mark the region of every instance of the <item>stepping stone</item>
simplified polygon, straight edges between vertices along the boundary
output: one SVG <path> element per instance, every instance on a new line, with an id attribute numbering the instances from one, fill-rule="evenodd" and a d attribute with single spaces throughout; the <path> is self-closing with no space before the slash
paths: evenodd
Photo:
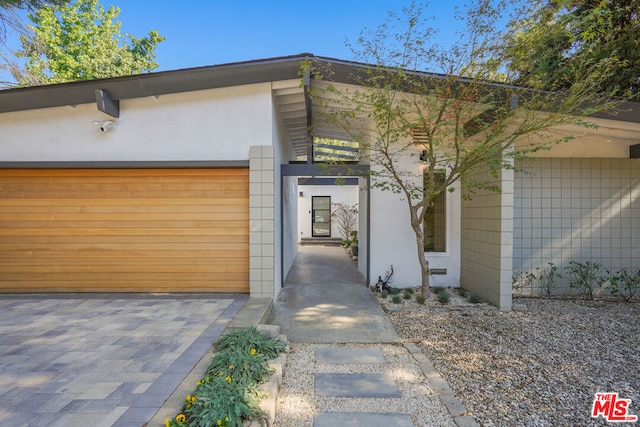
<path id="1" fill-rule="evenodd" d="M 386 427 L 390 426 L 399 427 L 416 427 L 413 423 L 410 415 L 406 414 L 372 413 L 321 413 L 315 418 L 313 427 L 333 427 L 337 426 L 374 427 Z"/>
<path id="2" fill-rule="evenodd" d="M 335 365 L 342 364 L 361 364 L 365 365 L 374 364 L 384 364 L 384 358 L 380 349 L 374 348 L 325 348 L 316 348 L 316 363 L 321 364 Z"/>
<path id="3" fill-rule="evenodd" d="M 392 377 L 388 374 L 353 374 L 331 373 L 315 373 L 315 395 L 327 397 L 364 398 L 400 398 L 401 395 Z"/>

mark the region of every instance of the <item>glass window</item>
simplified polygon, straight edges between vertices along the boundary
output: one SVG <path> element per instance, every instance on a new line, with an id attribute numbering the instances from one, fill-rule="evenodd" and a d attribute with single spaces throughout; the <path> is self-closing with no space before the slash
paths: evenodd
<path id="1" fill-rule="evenodd" d="M 424 252 L 446 252 L 446 192 L 442 192 L 435 197 L 432 204 L 427 210 L 425 215 L 423 227 L 424 233 Z M 440 184 L 444 183 L 445 177 L 445 171 L 436 171 L 435 180 Z M 427 179 L 426 171 L 423 179 Z"/>
<path id="2" fill-rule="evenodd" d="M 312 196 L 312 237 L 331 237 L 331 196 Z"/>

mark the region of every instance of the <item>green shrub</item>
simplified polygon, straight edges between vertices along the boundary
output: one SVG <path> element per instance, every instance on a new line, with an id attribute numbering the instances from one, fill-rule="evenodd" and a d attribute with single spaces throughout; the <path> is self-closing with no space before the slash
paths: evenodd
<path id="1" fill-rule="evenodd" d="M 446 289 L 443 288 L 445 287 L 439 286 L 433 286 L 435 287 L 431 287 L 431 292 L 434 292 L 432 293 L 437 294 Z"/>
<path id="2" fill-rule="evenodd" d="M 398 304 L 402 302 L 400 301 L 402 301 L 400 296 L 398 295 L 394 295 L 392 298 L 392 302 Z"/>
<path id="3" fill-rule="evenodd" d="M 406 290 L 403 295 L 403 298 L 406 300 L 412 299 L 412 294 L 410 292 L 406 292 Z"/>
<path id="4" fill-rule="evenodd" d="M 390 290 L 390 294 L 393 295 L 399 295 L 397 294 L 401 293 L 401 289 L 393 287 L 391 287 Z"/>
<path id="5" fill-rule="evenodd" d="M 424 305 L 426 301 L 426 297 L 423 295 L 420 294 L 416 295 L 416 302 L 421 305 Z"/>
<path id="6" fill-rule="evenodd" d="M 414 294 L 415 290 L 414 288 L 406 288 L 405 287 L 404 292 L 411 294 Z"/>
<path id="7" fill-rule="evenodd" d="M 253 326 L 248 328 L 234 328 L 224 334 L 214 345 L 214 350 L 218 352 L 222 352 L 229 349 L 235 350 L 239 349 L 248 353 L 253 349 L 255 349 L 269 359 L 276 358 L 281 353 L 285 352 L 286 344 L 279 340 L 272 338 L 265 334 L 260 332 Z"/>
<path id="8" fill-rule="evenodd" d="M 536 268 L 537 275 L 536 275 L 538 286 L 545 296 L 549 297 L 552 295 L 553 291 L 556 287 L 556 280 L 562 276 L 557 272 L 559 268 L 553 264 L 555 263 L 549 262 L 547 266 L 543 266 Z"/>
<path id="9" fill-rule="evenodd" d="M 571 278 L 569 285 L 572 288 L 578 289 L 580 295 L 590 298 L 592 298 L 607 280 L 607 279 L 600 275 L 601 264 L 597 262 L 585 261 L 587 262 L 570 261 L 568 265 L 565 269 L 570 274 Z"/>
<path id="10" fill-rule="evenodd" d="M 481 297 L 473 293 L 470 293 L 467 298 L 468 302 L 473 304 L 477 304 L 482 302 L 482 301 Z"/>
<path id="11" fill-rule="evenodd" d="M 215 355 L 203 378 L 197 382 L 195 391 L 186 397 L 181 413 L 174 418 L 167 419 L 165 425 L 171 427 L 205 427 L 218 426 L 241 427 L 243 419 L 257 418 L 263 422 L 266 416 L 259 407 L 259 402 L 265 396 L 258 390 L 258 384 L 273 372 L 267 362 L 286 350 L 286 344 L 258 331 L 254 328 L 231 329 L 214 345 Z"/>
<path id="12" fill-rule="evenodd" d="M 448 304 L 450 300 L 450 295 L 447 291 L 443 289 L 443 290 L 437 293 L 437 297 L 438 301 L 442 304 Z"/>
<path id="13" fill-rule="evenodd" d="M 380 293 L 380 297 L 383 299 L 386 299 L 388 297 L 389 293 L 387 290 L 385 290 Z"/>
<path id="14" fill-rule="evenodd" d="M 631 301 L 635 296 L 640 288 L 640 269 L 633 274 L 629 274 L 626 270 L 622 270 L 616 273 L 611 279 L 611 294 L 615 296 L 619 295 L 627 302 Z"/>

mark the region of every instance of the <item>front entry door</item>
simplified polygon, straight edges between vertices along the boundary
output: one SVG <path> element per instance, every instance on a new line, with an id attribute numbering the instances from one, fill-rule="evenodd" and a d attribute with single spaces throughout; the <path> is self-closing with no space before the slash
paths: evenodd
<path id="1" fill-rule="evenodd" d="M 312 237 L 331 237 L 331 196 L 312 196 Z"/>

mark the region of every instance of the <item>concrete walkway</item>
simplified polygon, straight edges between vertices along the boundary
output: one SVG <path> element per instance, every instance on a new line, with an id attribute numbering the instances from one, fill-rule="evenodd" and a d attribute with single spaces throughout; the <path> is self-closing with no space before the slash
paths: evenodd
<path id="1" fill-rule="evenodd" d="M 248 299 L 247 295 L 70 295 L 3 295 L 0 304 L 0 424 L 15 426 L 79 427 L 98 426 L 139 427 L 150 420 L 193 368 L 203 357 Z"/>
<path id="2" fill-rule="evenodd" d="M 342 345 L 352 343 L 374 343 L 380 346 L 367 349 L 340 346 L 318 349 L 315 356 L 315 363 L 323 366 L 337 366 L 336 371 L 317 372 L 314 377 L 314 399 L 380 399 L 385 402 L 402 396 L 391 375 L 387 372 L 371 374 L 341 372 L 341 366 L 384 365 L 384 357 L 381 350 L 385 345 L 402 343 L 381 307 L 366 285 L 364 279 L 341 247 L 301 246 L 293 266 L 275 303 L 268 322 L 280 326 L 282 332 L 293 343 L 333 343 Z M 343 426 L 384 427 L 391 425 L 402 427 L 410 427 L 415 425 L 410 415 L 405 413 L 395 413 L 392 407 L 387 407 L 388 413 L 344 412 L 316 412 L 313 427 Z M 406 348 L 416 360 L 425 376 L 421 381 L 429 382 L 438 391 L 447 395 L 439 397 L 443 404 L 444 418 L 452 421 L 459 426 L 477 426 L 472 418 L 463 416 L 465 407 L 453 396 L 445 382 L 415 345 L 407 344 Z"/>
<path id="3" fill-rule="evenodd" d="M 376 300 L 367 287 L 364 279 L 341 247 L 321 246 L 301 246 L 293 266 L 275 303 L 269 322 L 280 326 L 282 333 L 294 342 L 330 343 L 334 342 L 347 343 L 399 342 L 399 337 Z"/>

